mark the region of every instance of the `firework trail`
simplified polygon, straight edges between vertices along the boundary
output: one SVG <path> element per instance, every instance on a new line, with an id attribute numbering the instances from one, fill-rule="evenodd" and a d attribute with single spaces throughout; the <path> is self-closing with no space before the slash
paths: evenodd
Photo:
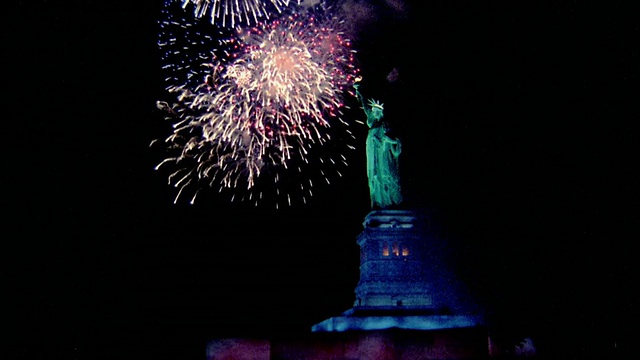
<path id="1" fill-rule="evenodd" d="M 228 37 L 219 38 L 203 67 L 197 68 L 194 64 L 207 56 L 204 48 L 211 45 L 212 39 L 172 18 L 165 22 L 165 39 L 160 42 L 161 47 L 178 50 L 165 51 L 164 60 L 173 60 L 167 69 L 172 75 L 167 77 L 168 89 L 178 100 L 172 103 L 160 101 L 158 105 L 174 123 L 173 134 L 164 141 L 177 155 L 165 159 L 158 167 L 169 163 L 179 168 L 169 176 L 169 182 L 180 189 L 176 201 L 186 187 L 205 181 L 209 186 L 234 191 L 241 189 L 248 190 L 246 200 L 257 201 L 263 197 L 264 192 L 284 183 L 283 179 L 299 179 L 304 168 L 317 170 L 327 182 L 326 168 L 347 163 L 343 154 L 337 154 L 324 158 L 317 149 L 335 141 L 350 142 L 354 138 L 341 116 L 345 106 L 343 98 L 350 90 L 358 72 L 350 42 L 339 29 L 343 23 L 331 15 L 320 20 L 315 17 L 292 15 L 244 29 L 239 28 Z M 192 39 L 187 42 L 196 49 L 176 46 L 173 28 L 192 34 Z M 297 192 L 302 194 L 303 201 L 312 194 L 313 176 L 303 181 L 296 180 Z M 185 52 L 195 55 L 196 61 L 176 60 Z M 276 194 L 286 197 L 286 203 L 291 204 L 291 194 L 283 194 L 276 188 Z"/>
<path id="2" fill-rule="evenodd" d="M 176 85 L 183 85 L 194 88 L 200 84 L 204 75 L 202 65 L 211 61 L 213 52 L 219 49 L 223 52 L 228 52 L 232 49 L 222 47 L 220 39 L 228 38 L 232 34 L 229 30 L 217 28 L 209 24 L 203 24 L 192 19 L 180 6 L 175 0 L 165 0 L 159 24 L 160 28 L 158 43 L 161 53 L 162 71 L 167 89 Z"/>
<path id="3" fill-rule="evenodd" d="M 211 23 L 219 26 L 232 28 L 239 24 L 248 25 L 255 24 L 262 19 L 270 19 L 270 13 L 275 12 L 279 14 L 292 3 L 300 4 L 300 0 L 179 0 L 185 9 L 190 6 L 193 8 L 193 13 L 196 18 L 201 18 L 209 14 Z"/>

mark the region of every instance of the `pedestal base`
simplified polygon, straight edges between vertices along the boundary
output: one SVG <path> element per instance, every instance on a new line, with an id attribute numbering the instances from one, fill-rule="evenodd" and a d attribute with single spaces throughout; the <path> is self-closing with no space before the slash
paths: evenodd
<path id="1" fill-rule="evenodd" d="M 312 327 L 312 332 L 338 332 L 354 330 L 378 330 L 391 329 L 432 330 L 462 328 L 483 326 L 481 316 L 462 314 L 438 314 L 427 308 L 423 309 L 417 308 L 412 309 L 356 307 L 346 311 L 339 316 L 332 317 L 317 324 Z"/>

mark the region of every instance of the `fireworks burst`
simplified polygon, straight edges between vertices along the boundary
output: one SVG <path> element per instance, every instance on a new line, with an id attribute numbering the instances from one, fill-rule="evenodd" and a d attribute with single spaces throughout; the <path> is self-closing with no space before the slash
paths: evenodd
<path id="1" fill-rule="evenodd" d="M 191 5 L 193 8 L 194 17 L 199 18 L 209 15 L 212 23 L 224 27 L 234 27 L 240 24 L 250 25 L 255 24 L 262 18 L 270 19 L 270 12 L 276 12 L 279 14 L 292 3 L 296 2 L 300 5 L 300 0 L 200 0 L 180 0 L 184 9 Z"/>
<path id="2" fill-rule="evenodd" d="M 236 30 L 231 37 L 219 39 L 216 47 L 200 73 L 190 63 L 182 61 L 168 67 L 175 73 L 187 73 L 183 83 L 169 86 L 168 91 L 176 95 L 177 101 L 171 105 L 167 102 L 157 103 L 174 123 L 173 134 L 164 141 L 178 154 L 164 160 L 158 167 L 167 164 L 175 164 L 179 169 L 170 175 L 168 181 L 180 189 L 176 200 L 188 186 L 205 181 L 209 186 L 235 191 L 239 189 L 248 190 L 246 200 L 259 201 L 267 190 L 272 190 L 290 204 L 293 178 L 304 202 L 312 193 L 313 177 L 307 177 L 305 181 L 299 181 L 304 168 L 317 170 L 323 180 L 328 181 L 327 167 L 337 168 L 339 164 L 346 165 L 346 157 L 327 151 L 327 144 L 346 146 L 354 138 L 342 116 L 342 111 L 345 107 L 343 96 L 349 92 L 358 72 L 350 42 L 339 29 L 343 23 L 331 15 L 321 21 L 314 17 L 302 17 L 294 14 L 249 28 Z M 209 41 L 198 34 L 199 40 L 190 42 L 200 48 Z M 169 76 L 169 82 L 177 81 L 180 76 Z M 203 52 L 193 51 L 199 60 Z M 202 79 L 197 85 L 192 85 L 195 78 Z M 281 187 L 287 187 L 286 194 L 279 192 Z M 164 59 L 172 59 L 167 51 Z M 187 49 L 178 49 L 179 54 Z"/>

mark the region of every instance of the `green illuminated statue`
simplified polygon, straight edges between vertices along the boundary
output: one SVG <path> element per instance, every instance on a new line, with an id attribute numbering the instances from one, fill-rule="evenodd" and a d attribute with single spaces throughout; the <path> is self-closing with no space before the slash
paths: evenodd
<path id="1" fill-rule="evenodd" d="M 389 128 L 387 123 L 382 120 L 384 111 L 383 104 L 371 99 L 367 104 L 358 89 L 360 84 L 355 84 L 354 86 L 357 97 L 361 103 L 367 118 L 366 122 L 369 129 L 366 141 L 367 171 L 371 202 L 372 209 L 384 209 L 401 203 L 402 199 L 399 177 L 399 156 L 401 152 L 401 142 L 397 139 L 389 136 L 388 132 Z"/>

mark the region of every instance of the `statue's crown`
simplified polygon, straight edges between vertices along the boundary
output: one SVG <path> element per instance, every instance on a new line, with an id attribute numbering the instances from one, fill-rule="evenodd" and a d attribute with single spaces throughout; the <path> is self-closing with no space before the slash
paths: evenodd
<path id="1" fill-rule="evenodd" d="M 369 106 L 372 108 L 377 108 L 381 110 L 384 110 L 384 104 L 381 103 L 375 100 L 369 99 Z"/>

